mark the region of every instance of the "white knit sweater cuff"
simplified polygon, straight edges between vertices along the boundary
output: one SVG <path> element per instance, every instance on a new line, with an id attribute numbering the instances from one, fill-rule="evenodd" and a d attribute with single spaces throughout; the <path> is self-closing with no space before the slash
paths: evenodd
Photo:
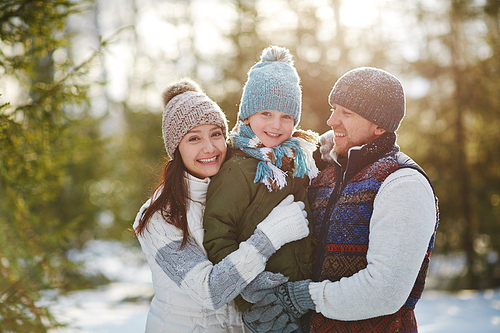
<path id="1" fill-rule="evenodd" d="M 320 302 L 325 284 L 330 282 L 326 280 L 322 282 L 313 282 L 309 283 L 309 293 L 313 302 L 314 303 L 316 312 L 320 313 L 321 312 L 320 303 L 322 302 Z"/>

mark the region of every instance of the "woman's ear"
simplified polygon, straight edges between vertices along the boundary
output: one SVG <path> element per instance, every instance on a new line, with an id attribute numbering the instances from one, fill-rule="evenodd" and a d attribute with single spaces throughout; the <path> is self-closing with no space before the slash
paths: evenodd
<path id="1" fill-rule="evenodd" d="M 249 122 L 248 118 L 247 118 L 243 120 L 243 123 L 248 126 L 249 126 Z"/>

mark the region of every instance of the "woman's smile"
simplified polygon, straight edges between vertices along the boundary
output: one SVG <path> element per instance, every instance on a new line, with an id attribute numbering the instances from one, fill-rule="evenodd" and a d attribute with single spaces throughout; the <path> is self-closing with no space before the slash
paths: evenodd
<path id="1" fill-rule="evenodd" d="M 179 144 L 179 150 L 185 167 L 190 174 L 201 179 L 211 177 L 217 173 L 225 159 L 227 147 L 222 129 L 218 126 L 214 125 L 200 125 L 188 131 Z"/>

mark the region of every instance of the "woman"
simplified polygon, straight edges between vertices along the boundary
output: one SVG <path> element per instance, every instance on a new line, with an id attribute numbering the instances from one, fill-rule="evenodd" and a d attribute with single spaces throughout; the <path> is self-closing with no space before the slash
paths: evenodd
<path id="1" fill-rule="evenodd" d="M 204 233 L 202 219 L 210 177 L 218 172 L 226 156 L 227 121 L 224 114 L 218 106 L 204 94 L 199 86 L 188 78 L 169 87 L 163 94 L 164 108 L 162 127 L 166 150 L 171 159 L 164 167 L 162 180 L 153 193 L 152 197 L 141 208 L 134 222 L 134 228 L 151 269 L 155 293 L 147 319 L 146 332 L 244 332 L 241 317 L 232 300 L 264 269 L 267 259 L 284 244 L 304 237 L 309 234 L 303 203 L 294 201 L 292 196 L 286 198 L 259 224 L 253 235 L 236 250 L 215 266 L 210 262 L 202 245 Z"/>

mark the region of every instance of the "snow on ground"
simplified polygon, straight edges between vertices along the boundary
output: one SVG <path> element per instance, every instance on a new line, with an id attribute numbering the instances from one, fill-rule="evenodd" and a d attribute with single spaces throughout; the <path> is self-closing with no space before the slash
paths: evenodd
<path id="1" fill-rule="evenodd" d="M 424 291 L 422 299 L 417 303 L 416 310 L 416 315 L 419 328 L 419 332 L 438 332 L 442 333 L 471 332 L 500 332 L 500 289 L 477 292 L 466 290 L 453 294 L 430 290 Z"/>
<path id="2" fill-rule="evenodd" d="M 150 272 L 140 247 L 126 246 L 117 242 L 94 241 L 89 243 L 83 251 L 70 253 L 70 258 L 76 261 L 82 261 L 89 274 L 100 272 L 116 282 L 91 290 L 78 291 L 57 297 L 56 293 L 47 292 L 43 300 L 43 304 L 49 304 L 52 312 L 58 321 L 68 325 L 64 328 L 52 330 L 48 333 L 130 333 L 143 332 L 149 307 L 149 301 L 153 294 Z M 481 291 L 462 291 L 455 294 L 432 290 L 425 290 L 415 310 L 420 332 L 459 333 L 472 332 L 476 333 L 500 332 L 500 289 Z M 436 265 L 441 271 L 449 268 L 446 264 L 437 260 Z"/>
<path id="3" fill-rule="evenodd" d="M 53 329 L 48 333 L 129 333 L 144 332 L 150 301 L 154 293 L 151 280 L 151 274 L 143 253 L 139 246 L 127 245 L 118 242 L 100 241 L 87 242 L 84 251 L 73 251 L 67 255 L 72 260 L 76 262 L 82 262 L 85 270 L 89 275 L 101 273 L 106 277 L 114 282 L 91 290 L 75 291 L 62 296 L 47 291 L 42 304 L 49 304 L 52 313 L 59 322 L 67 324 L 66 328 Z"/>
<path id="4" fill-rule="evenodd" d="M 58 298 L 57 302 L 50 307 L 53 314 L 59 322 L 69 324 L 65 328 L 49 330 L 50 333 L 129 333 L 144 332 L 147 314 L 149 309 L 149 300 L 145 301 L 133 302 L 123 301 L 127 296 L 141 292 L 147 295 L 152 295 L 152 288 L 147 288 L 128 283 L 112 283 L 112 284 L 93 290 L 89 290 L 74 292 Z"/>

